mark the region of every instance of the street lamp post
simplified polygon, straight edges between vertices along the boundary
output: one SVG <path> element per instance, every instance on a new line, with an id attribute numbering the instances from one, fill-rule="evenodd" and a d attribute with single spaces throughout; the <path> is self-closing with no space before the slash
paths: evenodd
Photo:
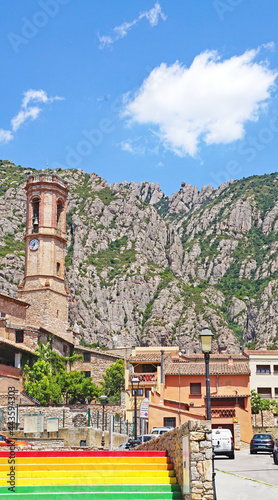
<path id="1" fill-rule="evenodd" d="M 102 405 L 102 434 L 101 445 L 104 449 L 105 443 L 104 431 L 105 415 L 104 409 L 106 402 L 107 404 L 107 399 L 108 399 L 106 395 L 101 395 L 100 397 L 100 401 Z"/>
<path id="2" fill-rule="evenodd" d="M 209 360 L 212 347 L 212 342 L 213 334 L 207 327 L 201 331 L 200 338 L 201 336 L 202 352 L 204 353 L 205 361 L 206 385 L 206 406 L 207 420 L 211 421 L 211 407 L 210 384 Z M 216 500 L 215 475 L 214 468 L 214 453 L 212 449 L 212 474 L 213 492 L 213 496 L 214 500 Z"/>
<path id="3" fill-rule="evenodd" d="M 207 420 L 211 420 L 211 406 L 210 389 L 210 385 L 209 362 L 209 358 L 211 351 L 213 333 L 207 328 L 206 328 L 201 331 L 200 338 L 201 336 L 202 349 L 205 359 L 206 384 L 206 400 L 207 416 Z"/>
<path id="4" fill-rule="evenodd" d="M 137 377 L 133 377 L 132 381 L 131 379 L 132 389 L 132 395 L 134 395 L 134 436 L 135 442 L 137 439 L 137 397 L 139 386 L 140 381 L 139 380 Z"/>

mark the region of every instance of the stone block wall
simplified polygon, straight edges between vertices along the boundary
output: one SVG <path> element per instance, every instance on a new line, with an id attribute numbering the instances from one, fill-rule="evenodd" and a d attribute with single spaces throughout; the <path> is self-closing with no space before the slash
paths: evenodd
<path id="1" fill-rule="evenodd" d="M 213 500 L 212 473 L 212 454 L 211 423 L 208 421 L 195 421 L 191 420 L 157 438 L 137 447 L 137 449 L 154 450 L 166 450 L 169 457 L 173 465 L 177 480 L 183 492 L 183 437 L 188 435 L 189 439 L 189 471 L 190 494 L 185 496 L 185 500 Z"/>
<path id="2" fill-rule="evenodd" d="M 268 410 L 262 412 L 263 414 L 263 424 L 264 428 L 269 427 L 273 427 L 275 424 L 275 419 L 273 411 L 268 411 Z M 262 423 L 261 412 L 257 413 L 259 414 L 252 414 L 252 426 L 255 427 L 261 427 L 262 425 Z"/>
<path id="3" fill-rule="evenodd" d="M 89 352 L 90 356 L 90 361 L 86 362 L 82 360 L 78 360 L 74 363 L 73 368 L 75 370 L 90 371 L 91 373 L 92 381 L 95 383 L 103 382 L 103 374 L 105 374 L 107 368 L 108 368 L 117 361 L 118 357 L 111 355 L 106 354 L 100 351 L 94 351 L 96 352 L 86 350 L 79 346 L 76 346 L 75 349 L 76 352 L 83 355 Z"/>
<path id="4" fill-rule="evenodd" d="M 88 424 L 88 410 L 90 407 L 91 419 L 91 426 L 95 428 L 102 425 L 102 405 L 98 404 L 94 405 L 72 405 L 55 407 L 55 406 L 44 407 L 40 406 L 35 406 L 19 405 L 18 394 L 15 400 L 15 406 L 18 404 L 19 425 L 18 426 L 19 430 L 23 429 L 24 425 L 24 414 L 33 414 L 44 413 L 44 425 L 46 431 L 47 422 L 47 418 L 59 418 L 59 429 L 63 429 L 63 421 L 64 423 L 64 428 L 74 428 L 76 429 L 80 426 L 85 428 Z M 109 427 L 110 416 L 118 414 L 123 415 L 123 409 L 120 405 L 105 405 L 105 420 Z M 0 393 L 0 408 L 4 410 L 4 421 L 6 425 L 8 412 L 7 405 L 7 394 L 1 395 Z"/>
<path id="5" fill-rule="evenodd" d="M 278 427 L 264 427 L 262 431 L 262 427 L 255 427 L 254 425 L 253 429 L 253 433 L 259 433 L 263 432 L 265 433 L 269 433 L 276 439 L 278 439 Z"/>

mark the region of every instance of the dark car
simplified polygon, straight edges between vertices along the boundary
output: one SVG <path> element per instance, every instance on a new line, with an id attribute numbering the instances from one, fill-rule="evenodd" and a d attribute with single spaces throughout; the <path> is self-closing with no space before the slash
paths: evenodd
<path id="1" fill-rule="evenodd" d="M 278 440 L 276 440 L 274 445 L 273 456 L 274 460 L 274 464 L 278 465 Z"/>
<path id="2" fill-rule="evenodd" d="M 118 449 L 130 449 L 135 448 L 135 447 L 156 437 L 158 436 L 151 434 L 146 434 L 144 435 L 140 435 L 138 436 L 136 442 L 133 437 L 128 440 L 127 442 L 121 444 Z"/>
<path id="3" fill-rule="evenodd" d="M 260 451 L 265 451 L 271 453 L 273 453 L 274 445 L 274 439 L 272 435 L 267 433 L 258 433 L 253 436 L 253 437 L 250 443 L 250 454 L 252 454 L 256 453 Z"/>

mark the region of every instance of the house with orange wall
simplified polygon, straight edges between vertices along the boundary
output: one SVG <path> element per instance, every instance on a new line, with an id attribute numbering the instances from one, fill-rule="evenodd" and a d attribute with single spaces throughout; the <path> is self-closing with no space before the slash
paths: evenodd
<path id="1" fill-rule="evenodd" d="M 127 395 L 127 418 L 132 422 L 134 413 L 134 399 L 131 394 L 131 380 L 134 375 L 140 379 L 137 409 L 141 408 L 139 403 L 148 396 L 149 402 L 149 411 L 148 428 L 167 425 L 178 426 L 190 419 L 206 419 L 206 389 L 204 356 L 200 354 L 187 355 L 179 353 L 177 348 L 164 348 L 163 357 L 163 364 L 161 368 L 161 348 L 136 348 L 129 360 L 130 370 L 126 377 Z M 250 442 L 252 435 L 250 395 L 250 371 L 248 361 L 242 353 L 236 355 L 222 354 L 211 354 L 210 359 L 210 374 L 212 427 L 222 427 L 229 428 L 233 434 L 236 448 L 240 448 L 240 441 Z"/>

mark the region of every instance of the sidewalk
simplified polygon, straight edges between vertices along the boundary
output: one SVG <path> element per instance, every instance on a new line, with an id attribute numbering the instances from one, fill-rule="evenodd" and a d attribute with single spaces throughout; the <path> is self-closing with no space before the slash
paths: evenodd
<path id="1" fill-rule="evenodd" d="M 217 500 L 261 500 L 265 499 L 270 500 L 277 500 L 278 496 L 278 488 L 273 486 L 269 486 L 253 480 L 240 478 L 232 474 L 216 471 L 216 488 Z"/>

